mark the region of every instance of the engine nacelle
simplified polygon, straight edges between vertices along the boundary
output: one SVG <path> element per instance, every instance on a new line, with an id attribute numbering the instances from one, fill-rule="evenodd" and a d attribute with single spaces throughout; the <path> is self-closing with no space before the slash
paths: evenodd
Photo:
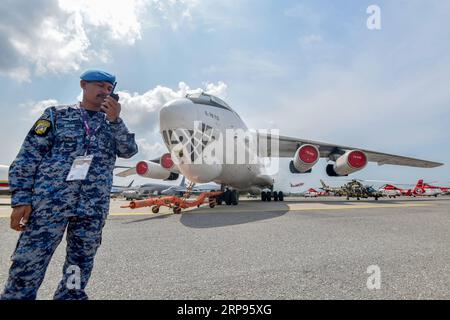
<path id="1" fill-rule="evenodd" d="M 315 146 L 310 144 L 306 144 L 301 146 L 296 150 L 293 161 L 291 163 L 294 168 L 290 168 L 292 173 L 304 173 L 311 172 L 311 168 L 317 163 L 320 157 L 319 149 Z M 292 172 L 296 170 L 298 172 Z"/>
<path id="2" fill-rule="evenodd" d="M 334 164 L 328 164 L 326 169 L 328 176 L 346 176 L 350 174 L 363 169 L 367 164 L 367 157 L 365 153 L 361 151 L 357 150 L 346 151 L 348 152 L 338 158 Z"/>
<path id="3" fill-rule="evenodd" d="M 174 173 L 180 173 L 178 168 L 173 161 L 170 153 L 164 153 L 160 158 L 160 165 L 165 169 Z"/>
<path id="4" fill-rule="evenodd" d="M 177 180 L 179 176 L 179 174 L 177 173 L 171 172 L 166 169 L 159 164 L 153 162 L 147 161 L 141 161 L 137 163 L 136 168 L 136 173 L 141 176 L 143 177 L 155 179 L 168 180 Z"/>

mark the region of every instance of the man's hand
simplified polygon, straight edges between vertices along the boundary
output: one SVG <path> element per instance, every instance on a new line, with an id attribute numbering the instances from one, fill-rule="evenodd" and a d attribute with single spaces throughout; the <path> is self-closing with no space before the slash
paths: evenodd
<path id="1" fill-rule="evenodd" d="M 119 116 L 121 111 L 121 105 L 116 100 L 109 96 L 107 96 L 101 106 L 101 109 L 106 113 L 106 117 L 109 122 L 115 122 Z"/>
<path id="2" fill-rule="evenodd" d="M 29 220 L 30 214 L 31 216 L 32 209 L 31 205 L 22 205 L 20 206 L 14 207 L 11 215 L 11 219 L 10 226 L 13 230 L 20 231 L 24 231 Z"/>

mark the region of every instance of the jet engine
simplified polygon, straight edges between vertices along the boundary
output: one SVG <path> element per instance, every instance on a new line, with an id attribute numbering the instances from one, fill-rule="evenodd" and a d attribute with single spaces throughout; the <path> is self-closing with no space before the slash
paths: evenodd
<path id="1" fill-rule="evenodd" d="M 173 172 L 169 171 L 159 164 L 149 161 L 141 161 L 136 164 L 136 173 L 143 177 L 155 179 L 170 180 L 177 180 L 180 174 Z"/>
<path id="2" fill-rule="evenodd" d="M 316 146 L 308 144 L 304 144 L 297 149 L 294 155 L 294 159 L 290 162 L 290 171 L 293 173 L 306 173 L 311 172 L 311 168 L 319 161 L 320 155 L 318 148 Z"/>
<path id="3" fill-rule="evenodd" d="M 160 158 L 160 165 L 165 169 L 171 171 L 178 171 L 173 160 L 172 161 L 171 154 L 169 153 L 164 153 Z"/>
<path id="4" fill-rule="evenodd" d="M 333 164 L 327 164 L 326 171 L 329 176 L 346 176 L 357 171 L 362 170 L 366 166 L 368 161 L 365 153 L 361 151 L 357 150 L 351 150 L 344 153 L 344 154 L 335 160 L 337 161 Z"/>

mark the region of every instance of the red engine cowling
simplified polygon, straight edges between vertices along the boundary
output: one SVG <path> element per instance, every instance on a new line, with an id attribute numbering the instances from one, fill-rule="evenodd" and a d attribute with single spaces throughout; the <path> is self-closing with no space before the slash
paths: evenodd
<path id="1" fill-rule="evenodd" d="M 171 154 L 169 153 L 164 153 L 160 158 L 160 163 L 163 168 L 167 170 L 172 171 L 174 168 L 175 170 L 175 165 L 171 157 Z"/>
<path id="2" fill-rule="evenodd" d="M 139 175 L 143 177 L 155 179 L 170 180 L 174 180 L 178 179 L 178 173 L 174 173 L 166 169 L 160 165 L 160 164 L 149 161 L 141 161 L 136 164 L 136 173 Z"/>
<path id="3" fill-rule="evenodd" d="M 315 146 L 310 144 L 306 144 L 301 146 L 296 150 L 293 161 L 293 164 L 296 170 L 301 173 L 305 173 L 311 169 L 318 161 L 320 157 L 319 149 Z"/>
<path id="4" fill-rule="evenodd" d="M 329 164 L 327 167 L 327 174 L 330 176 L 346 176 L 357 171 L 362 170 L 366 166 L 368 161 L 365 153 L 361 151 L 357 150 L 350 150 L 343 155 L 338 158 L 334 164 Z"/>

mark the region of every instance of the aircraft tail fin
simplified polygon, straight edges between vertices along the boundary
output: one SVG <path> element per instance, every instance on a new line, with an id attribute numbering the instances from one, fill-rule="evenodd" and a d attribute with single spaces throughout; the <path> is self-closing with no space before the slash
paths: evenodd
<path id="1" fill-rule="evenodd" d="M 325 189 L 329 188 L 328 187 L 322 179 L 320 179 L 320 181 L 322 185 L 323 188 Z"/>
<path id="2" fill-rule="evenodd" d="M 423 189 L 424 185 L 423 180 L 421 179 L 419 180 L 418 181 L 416 187 L 416 189 Z"/>

